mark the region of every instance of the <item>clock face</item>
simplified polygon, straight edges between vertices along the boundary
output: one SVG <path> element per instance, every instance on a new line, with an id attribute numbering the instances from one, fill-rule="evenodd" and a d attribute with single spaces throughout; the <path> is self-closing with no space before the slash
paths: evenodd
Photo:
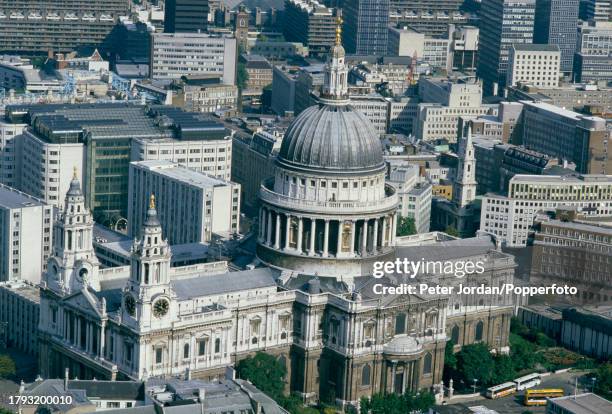
<path id="1" fill-rule="evenodd" d="M 135 308 L 136 306 L 135 299 L 129 294 L 125 296 L 124 303 L 126 311 L 130 316 L 134 316 L 135 314 Z"/>
<path id="2" fill-rule="evenodd" d="M 165 299 L 158 299 L 153 305 L 153 313 L 155 317 L 160 318 L 166 315 L 169 309 L 169 304 L 167 300 Z"/>

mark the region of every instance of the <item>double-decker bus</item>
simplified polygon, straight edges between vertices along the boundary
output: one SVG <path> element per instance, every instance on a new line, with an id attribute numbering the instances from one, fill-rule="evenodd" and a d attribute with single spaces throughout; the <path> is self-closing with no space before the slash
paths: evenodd
<path id="1" fill-rule="evenodd" d="M 491 399 L 501 398 L 502 397 L 516 393 L 516 384 L 513 382 L 507 382 L 502 384 L 488 388 L 486 394 L 487 397 Z"/>
<path id="2" fill-rule="evenodd" d="M 560 397 L 564 396 L 564 389 L 534 389 L 532 390 L 526 390 L 525 394 L 524 403 L 527 406 L 542 406 L 547 404 L 547 398 L 553 398 Z"/>
<path id="3" fill-rule="evenodd" d="M 541 376 L 537 373 L 533 373 L 516 379 L 513 381 L 516 385 L 516 390 L 519 391 L 527 389 L 540 384 L 541 382 Z"/>

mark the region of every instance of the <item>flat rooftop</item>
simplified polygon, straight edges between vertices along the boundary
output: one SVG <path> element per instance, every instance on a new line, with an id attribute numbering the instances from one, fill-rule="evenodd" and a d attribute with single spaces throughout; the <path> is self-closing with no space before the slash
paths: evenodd
<path id="1" fill-rule="evenodd" d="M 149 161 L 132 162 L 132 164 L 138 167 L 164 176 L 182 183 L 202 188 L 206 188 L 218 186 L 224 186 L 229 184 L 228 182 L 185 167 L 166 160 L 153 160 Z"/>
<path id="2" fill-rule="evenodd" d="M 574 414 L 600 414 L 612 412 L 612 402 L 609 401 L 593 393 L 585 393 L 583 394 L 554 398 L 550 399 L 550 404 L 560 407 Z"/>
<path id="3" fill-rule="evenodd" d="M 46 204 L 43 201 L 6 185 L 0 184 L 0 206 L 4 208 L 11 209 L 15 209 L 31 207 L 36 206 L 42 206 Z"/>

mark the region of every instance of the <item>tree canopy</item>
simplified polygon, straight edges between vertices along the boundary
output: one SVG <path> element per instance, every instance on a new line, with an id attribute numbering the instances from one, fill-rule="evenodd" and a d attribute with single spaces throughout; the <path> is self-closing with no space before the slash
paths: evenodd
<path id="1" fill-rule="evenodd" d="M 252 383 L 260 390 L 277 400 L 282 398 L 285 384 L 284 380 L 287 373 L 286 367 L 278 360 L 274 356 L 258 351 L 254 357 L 248 357 L 237 364 L 236 369 L 240 378 L 247 379 Z"/>
<path id="2" fill-rule="evenodd" d="M 414 219 L 409 217 L 400 217 L 397 228 L 397 236 L 405 236 L 412 235 L 417 233 L 417 231 Z"/>
<path id="3" fill-rule="evenodd" d="M 16 373 L 16 366 L 14 360 L 8 355 L 4 354 L 0 356 L 0 378 L 9 378 L 13 377 Z"/>
<path id="4" fill-rule="evenodd" d="M 394 393 L 390 394 L 385 394 L 379 393 L 373 394 L 371 398 L 362 397 L 360 401 L 360 414 L 405 414 L 413 411 L 417 411 L 425 412 L 435 404 L 435 397 L 431 392 L 425 391 L 418 393 L 407 393 L 400 395 Z"/>

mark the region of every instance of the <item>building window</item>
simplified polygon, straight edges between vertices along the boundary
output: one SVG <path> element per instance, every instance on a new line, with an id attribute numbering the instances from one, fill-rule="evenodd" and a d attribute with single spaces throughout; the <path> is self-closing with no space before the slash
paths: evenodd
<path id="1" fill-rule="evenodd" d="M 189 358 L 189 344 L 185 344 L 184 347 L 183 358 L 185 359 Z"/>
<path id="2" fill-rule="evenodd" d="M 159 347 L 155 349 L 155 363 L 157 364 L 161 364 L 163 360 L 163 348 Z"/>
<path id="3" fill-rule="evenodd" d="M 204 356 L 206 352 L 206 340 L 204 339 L 202 339 L 198 341 L 198 356 Z"/>
<path id="4" fill-rule="evenodd" d="M 215 353 L 219 353 L 220 351 L 220 340 L 218 337 L 215 341 Z"/>
<path id="5" fill-rule="evenodd" d="M 371 369 L 369 364 L 367 364 L 363 366 L 362 371 L 362 375 L 361 382 L 362 386 L 366 386 L 370 385 L 371 379 Z"/>
<path id="6" fill-rule="evenodd" d="M 482 321 L 479 321 L 476 326 L 475 339 L 477 341 L 481 341 L 483 338 L 483 331 L 484 325 Z"/>
<path id="7" fill-rule="evenodd" d="M 459 328 L 456 324 L 452 329 L 451 332 L 451 340 L 454 344 L 458 344 L 459 342 Z"/>
<path id="8" fill-rule="evenodd" d="M 399 313 L 400 314 L 396 315 L 395 332 L 396 335 L 400 334 L 404 334 L 406 330 L 406 314 L 404 313 Z"/>
<path id="9" fill-rule="evenodd" d="M 432 373 L 432 354 L 430 353 L 425 354 L 424 363 L 423 373 L 427 375 Z"/>

